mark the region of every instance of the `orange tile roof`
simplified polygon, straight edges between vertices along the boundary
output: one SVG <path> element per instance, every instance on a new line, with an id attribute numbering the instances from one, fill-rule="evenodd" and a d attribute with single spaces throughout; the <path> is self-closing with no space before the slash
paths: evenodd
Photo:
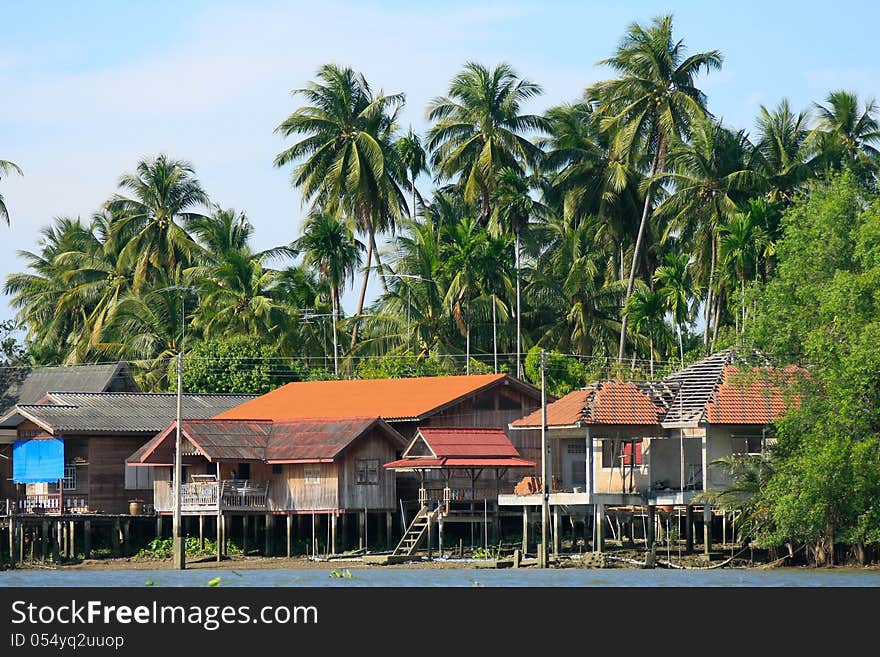
<path id="1" fill-rule="evenodd" d="M 507 380 L 525 389 L 531 387 L 504 374 L 486 375 L 357 380 L 293 382 L 216 416 L 222 419 L 268 419 L 277 420 L 304 417 L 334 417 L 379 416 L 386 420 L 421 419 L 464 397 Z"/>
<path id="2" fill-rule="evenodd" d="M 781 372 L 786 381 L 779 381 L 777 377 L 768 376 L 767 370 L 752 368 L 750 373 L 741 374 L 737 366 L 725 366 L 723 374 L 723 381 L 718 387 L 706 407 L 706 421 L 712 424 L 769 424 L 786 413 L 786 400 L 780 385 L 789 382 L 797 372 L 797 368 L 787 368 Z M 799 399 L 795 398 L 790 400 L 793 406 L 799 405 Z"/>
<path id="3" fill-rule="evenodd" d="M 633 382 L 612 380 L 599 383 L 590 388 L 574 391 L 548 406 L 547 411 L 548 426 L 572 426 L 579 423 L 598 424 L 657 425 L 665 409 L 654 401 Z M 512 426 L 522 428 L 541 427 L 541 413 L 540 409 L 523 418 L 513 422 Z"/>

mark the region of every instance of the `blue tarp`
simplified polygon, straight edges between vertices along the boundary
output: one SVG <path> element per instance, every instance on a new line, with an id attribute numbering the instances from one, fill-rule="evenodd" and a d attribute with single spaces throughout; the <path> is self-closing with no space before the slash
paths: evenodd
<path id="1" fill-rule="evenodd" d="M 62 439 L 34 439 L 15 441 L 13 445 L 13 483 L 29 483 L 56 482 L 64 477 L 64 443 Z"/>

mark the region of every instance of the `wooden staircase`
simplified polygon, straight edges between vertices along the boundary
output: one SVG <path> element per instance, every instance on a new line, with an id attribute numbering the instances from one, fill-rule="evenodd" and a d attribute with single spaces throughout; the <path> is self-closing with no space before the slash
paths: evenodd
<path id="1" fill-rule="evenodd" d="M 400 541 L 392 553 L 393 556 L 409 556 L 413 555 L 426 536 L 429 524 L 435 525 L 444 508 L 442 504 L 430 512 L 426 505 L 423 505 L 404 534 Z"/>

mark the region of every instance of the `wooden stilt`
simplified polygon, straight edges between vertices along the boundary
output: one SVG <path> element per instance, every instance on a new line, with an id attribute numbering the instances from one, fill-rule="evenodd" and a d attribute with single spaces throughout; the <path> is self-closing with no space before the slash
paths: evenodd
<path id="1" fill-rule="evenodd" d="M 223 557 L 228 556 L 228 517 L 225 513 L 220 515 L 221 535 L 221 553 Z"/>
<path id="2" fill-rule="evenodd" d="M 91 557 L 92 526 L 90 520 L 86 520 L 84 523 L 83 535 L 84 559 L 90 559 Z"/>
<path id="3" fill-rule="evenodd" d="M 24 562 L 25 551 L 24 546 L 25 541 L 24 530 L 24 525 L 20 523 L 18 526 L 19 552 L 19 562 L 22 563 Z"/>
<path id="4" fill-rule="evenodd" d="M 162 533 L 163 527 L 163 516 L 157 514 L 156 521 L 156 539 L 162 539 L 163 531 Z"/>
<path id="5" fill-rule="evenodd" d="M 703 517 L 704 531 L 704 554 L 708 555 L 711 551 L 712 547 L 712 510 L 710 505 L 706 504 L 704 507 Z"/>
<path id="6" fill-rule="evenodd" d="M 199 542 L 200 550 L 204 551 L 205 547 L 205 517 L 203 514 L 199 514 L 198 518 L 199 538 Z"/>
<path id="7" fill-rule="evenodd" d="M 654 547 L 655 541 L 656 511 L 656 506 L 652 504 L 648 504 L 647 509 L 647 513 L 648 515 L 646 527 L 647 531 L 646 544 L 646 548 L 649 552 Z"/>
<path id="8" fill-rule="evenodd" d="M 393 515 L 391 511 L 387 511 L 385 515 L 386 517 L 386 547 L 391 550 L 394 546 L 393 533 Z"/>
<path id="9" fill-rule="evenodd" d="M 76 558 L 76 543 L 75 538 L 76 534 L 75 527 L 75 522 L 71 519 L 68 524 L 68 535 L 69 545 L 68 554 L 69 558 L 74 559 Z"/>
<path id="10" fill-rule="evenodd" d="M 441 514 L 438 519 L 438 554 L 442 559 L 443 553 L 443 546 L 444 524 L 443 517 Z"/>
<path id="11" fill-rule="evenodd" d="M 273 551 L 274 525 L 274 515 L 270 514 L 265 514 L 265 525 L 264 529 L 265 533 L 264 540 L 264 548 L 265 556 L 269 557 L 274 556 Z"/>
<path id="12" fill-rule="evenodd" d="M 529 519 L 529 514 L 528 507 L 524 505 L 523 507 L 522 530 L 522 539 L 521 550 L 523 555 L 526 555 L 528 552 L 528 541 Z"/>
<path id="13" fill-rule="evenodd" d="M 689 554 L 693 552 L 694 544 L 694 533 L 693 508 L 690 504 L 685 507 L 685 519 L 686 553 Z"/>
<path id="14" fill-rule="evenodd" d="M 121 523 L 119 519 L 115 519 L 111 537 L 112 547 L 112 553 L 114 557 L 120 557 L 120 545 Z"/>
<path id="15" fill-rule="evenodd" d="M 122 551 L 124 556 L 129 556 L 132 552 L 131 547 L 131 543 L 130 520 L 126 519 L 122 524 Z"/>
<path id="16" fill-rule="evenodd" d="M 358 521 L 359 543 L 359 549 L 364 551 L 365 547 L 366 519 L 366 512 L 358 512 Z"/>
<path id="17" fill-rule="evenodd" d="M 242 527 L 243 546 L 242 548 L 244 556 L 247 554 L 248 546 L 248 540 L 249 518 L 246 514 L 242 516 Z"/>
<path id="18" fill-rule="evenodd" d="M 215 547 L 216 555 L 216 561 L 219 562 L 222 560 L 222 516 L 219 512 L 216 517 L 215 526 L 216 526 L 215 537 L 216 543 Z"/>
<path id="19" fill-rule="evenodd" d="M 41 548 L 41 560 L 46 561 L 48 557 L 48 553 L 49 531 L 50 531 L 49 524 L 48 520 L 43 520 L 41 526 L 41 534 L 40 538 Z"/>
<path id="20" fill-rule="evenodd" d="M 292 557 L 292 553 L 291 534 L 293 518 L 291 514 L 288 513 L 286 516 L 286 554 L 288 559 Z"/>
<path id="21" fill-rule="evenodd" d="M 15 533 L 18 525 L 15 522 L 15 517 L 12 515 L 9 516 L 9 533 L 8 537 L 9 559 L 10 568 L 15 568 Z"/>
<path id="22" fill-rule="evenodd" d="M 331 512 L 330 517 L 330 527 L 331 541 L 330 552 L 333 554 L 337 554 L 337 514 Z"/>

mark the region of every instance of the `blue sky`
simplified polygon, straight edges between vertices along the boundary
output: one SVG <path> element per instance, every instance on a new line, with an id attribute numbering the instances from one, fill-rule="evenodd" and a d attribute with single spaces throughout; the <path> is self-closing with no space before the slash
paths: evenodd
<path id="1" fill-rule="evenodd" d="M 880 69 L 875 45 L 880 6 L 857 2 L 664 2 L 353 2 L 113 1 L 24 3 L 2 0 L 4 34 L 0 44 L 0 75 L 4 96 L 0 108 L 0 158 L 18 162 L 26 176 L 0 180 L 0 188 L 12 217 L 12 228 L 0 227 L 0 278 L 23 267 L 15 251 L 35 248 L 39 229 L 60 215 L 89 217 L 114 190 L 119 174 L 132 170 L 139 157 L 163 153 L 191 161 L 209 194 L 220 205 L 245 210 L 256 228 L 255 244 L 262 249 L 296 238 L 303 213 L 297 192 L 289 186 L 289 172 L 273 168 L 273 158 L 285 144 L 272 130 L 296 106 L 288 92 L 311 79 L 316 68 L 330 60 L 362 71 L 376 88 L 408 94 L 402 124 L 425 130 L 424 109 L 429 99 L 440 94 L 464 61 L 509 62 L 524 76 L 542 84 L 546 93 L 532 104 L 535 111 L 578 97 L 585 86 L 610 74 L 594 63 L 610 54 L 629 23 L 672 11 L 677 32 L 692 52 L 716 48 L 724 54 L 724 68 L 701 81 L 713 113 L 734 126 L 751 130 L 759 105 L 774 105 L 784 96 L 798 109 L 823 99 L 831 89 L 850 88 L 862 97 L 880 96 Z M 0 319 L 13 315 L 5 299 L 0 304 Z M 350 292 L 343 301 L 350 311 L 356 296 Z"/>

